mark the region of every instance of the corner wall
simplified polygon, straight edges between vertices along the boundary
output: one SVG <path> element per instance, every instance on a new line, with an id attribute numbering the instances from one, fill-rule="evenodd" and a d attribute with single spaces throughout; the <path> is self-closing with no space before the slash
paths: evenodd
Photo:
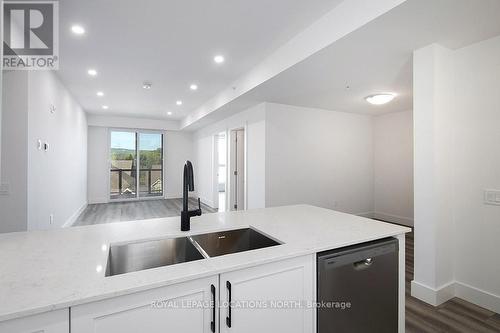
<path id="1" fill-rule="evenodd" d="M 370 215 L 373 211 L 373 124 L 371 116 L 286 105 L 267 103 L 266 110 L 266 207 L 295 204 L 309 204 L 361 215 Z"/>
<path id="2" fill-rule="evenodd" d="M 34 71 L 29 73 L 28 138 L 28 229 L 51 229 L 70 224 L 77 218 L 79 214 L 87 205 L 86 195 L 87 191 L 87 125 L 86 114 L 55 74 L 49 71 Z M 46 152 L 37 148 L 37 140 L 48 143 L 50 149 Z M 51 113 L 51 105 L 55 106 L 55 111 Z M 52 225 L 49 218 L 52 213 L 53 217 Z"/>
<path id="3" fill-rule="evenodd" d="M 6 195 L 0 196 L 0 232 L 7 232 L 57 228 L 72 222 L 86 205 L 87 126 L 85 113 L 59 80 L 55 73 L 48 71 L 13 71 L 5 73 L 3 90 L 4 90 L 2 142 L 2 182 L 7 183 L 10 189 Z M 49 145 L 48 152 L 38 148 L 38 140 Z"/>
<path id="4" fill-rule="evenodd" d="M 28 84 L 28 72 L 22 71 L 10 71 L 3 74 L 3 99 L 2 103 L 3 113 L 2 127 L 0 131 L 2 148 L 0 161 L 1 163 L 1 168 L 0 180 L 3 185 L 8 188 L 8 193 L 0 194 L 0 233 L 9 232 L 26 231 L 28 222 L 27 211 L 28 200 L 27 193 L 28 159 L 27 147 L 28 143 L 28 92 L 27 88 Z"/>
<path id="5" fill-rule="evenodd" d="M 265 104 L 260 104 L 244 111 L 201 129 L 197 131 L 194 135 L 195 162 L 194 166 L 195 176 L 195 190 L 202 201 L 210 206 L 215 206 L 217 192 L 214 187 L 215 183 L 214 178 L 215 174 L 214 165 L 214 139 L 214 135 L 234 129 L 244 127 L 247 131 L 246 135 L 247 155 L 247 208 L 249 209 L 265 207 L 265 199 L 266 195 L 265 188 L 265 159 L 266 143 Z"/>
<path id="6" fill-rule="evenodd" d="M 412 282 L 412 295 L 436 306 L 455 295 L 500 314 L 500 266 L 498 262 L 498 237 L 500 233 L 500 206 L 484 205 L 484 189 L 500 189 L 500 154 L 492 143 L 500 142 L 500 80 L 500 36 L 454 51 L 435 44 L 416 51 L 414 56 L 415 122 L 415 278 Z"/>
<path id="7" fill-rule="evenodd" d="M 413 226 L 413 132 L 413 111 L 409 111 L 397 112 L 373 117 L 374 127 L 374 217 L 386 221 L 402 224 L 409 226 Z"/>

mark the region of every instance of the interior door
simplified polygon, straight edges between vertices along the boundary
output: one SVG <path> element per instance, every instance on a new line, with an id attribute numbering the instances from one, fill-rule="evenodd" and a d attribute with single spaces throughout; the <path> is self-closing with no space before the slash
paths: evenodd
<path id="1" fill-rule="evenodd" d="M 231 131 L 230 145 L 231 169 L 230 177 L 231 176 L 231 201 L 230 210 L 245 210 L 245 134 L 244 129 L 238 129 L 238 130 Z"/>

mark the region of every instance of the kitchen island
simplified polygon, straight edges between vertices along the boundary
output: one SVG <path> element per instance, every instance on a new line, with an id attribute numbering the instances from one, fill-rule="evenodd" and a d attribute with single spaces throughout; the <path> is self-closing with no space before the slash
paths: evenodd
<path id="1" fill-rule="evenodd" d="M 263 331 L 316 332 L 315 307 L 303 306 L 285 309 L 290 304 L 279 303 L 283 307 L 277 311 L 259 308 L 258 301 L 293 301 L 314 302 L 316 298 L 316 253 L 389 237 L 398 238 L 399 245 L 399 331 L 404 332 L 404 235 L 409 228 L 306 205 L 298 205 L 234 212 L 207 214 L 192 219 L 190 232 L 180 232 L 180 217 L 117 223 L 43 231 L 16 233 L 0 235 L 0 332 L 28 332 L 43 331 L 49 333 L 69 332 L 70 324 L 72 333 L 117 331 L 133 332 L 139 327 L 145 332 L 155 332 L 161 329 L 188 332 L 242 332 Z M 131 242 L 181 237 L 242 228 L 251 228 L 278 241 L 280 245 L 111 276 L 106 275 L 110 247 Z M 255 301 L 247 307 L 228 309 L 229 301 Z M 217 307 L 211 305 L 215 300 Z"/>

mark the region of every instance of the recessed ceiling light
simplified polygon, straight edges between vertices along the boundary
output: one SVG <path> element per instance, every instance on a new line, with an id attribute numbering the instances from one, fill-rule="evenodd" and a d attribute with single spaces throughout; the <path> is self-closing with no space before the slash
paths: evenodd
<path id="1" fill-rule="evenodd" d="M 102 97 L 104 96 L 104 93 L 102 91 L 98 91 L 96 94 L 97 96 Z"/>
<path id="2" fill-rule="evenodd" d="M 150 90 L 152 88 L 152 84 L 148 82 L 144 82 L 143 85 L 143 89 Z"/>
<path id="3" fill-rule="evenodd" d="M 191 84 L 190 87 L 191 90 L 196 91 L 198 88 L 199 87 L 195 84 Z"/>
<path id="4" fill-rule="evenodd" d="M 102 109 L 107 110 L 109 109 L 109 106 L 105 105 L 104 106 L 103 104 Z"/>
<path id="5" fill-rule="evenodd" d="M 214 61 L 218 64 L 220 64 L 224 62 L 225 60 L 224 56 L 220 55 L 218 55 L 214 57 Z"/>
<path id="6" fill-rule="evenodd" d="M 172 112 L 167 112 L 167 115 L 170 115 L 168 116 L 172 115 Z"/>
<path id="7" fill-rule="evenodd" d="M 74 25 L 71 27 L 71 31 L 75 34 L 77 35 L 81 35 L 85 34 L 85 30 L 82 26 L 78 25 Z"/>
<path id="8" fill-rule="evenodd" d="M 97 76 L 98 72 L 97 74 L 97 70 L 93 69 L 90 69 L 87 71 L 88 75 L 93 76 Z"/>
<path id="9" fill-rule="evenodd" d="M 396 96 L 396 94 L 392 93 L 383 93 L 381 94 L 376 94 L 368 96 L 365 98 L 367 102 L 373 105 L 382 105 L 391 102 Z"/>
<path id="10" fill-rule="evenodd" d="M 181 105 L 184 103 L 180 100 L 178 100 L 177 102 L 176 100 L 176 105 L 180 106 Z"/>

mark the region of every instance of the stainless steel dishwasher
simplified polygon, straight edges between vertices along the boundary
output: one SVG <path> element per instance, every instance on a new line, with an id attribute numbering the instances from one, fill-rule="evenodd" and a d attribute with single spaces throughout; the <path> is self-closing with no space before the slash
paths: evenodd
<path id="1" fill-rule="evenodd" d="M 398 241 L 392 237 L 381 240 L 324 252 L 317 254 L 317 299 L 318 303 L 317 318 L 318 333 L 340 333 L 347 332 L 351 333 L 378 332 L 384 333 L 397 332 L 398 328 Z"/>

